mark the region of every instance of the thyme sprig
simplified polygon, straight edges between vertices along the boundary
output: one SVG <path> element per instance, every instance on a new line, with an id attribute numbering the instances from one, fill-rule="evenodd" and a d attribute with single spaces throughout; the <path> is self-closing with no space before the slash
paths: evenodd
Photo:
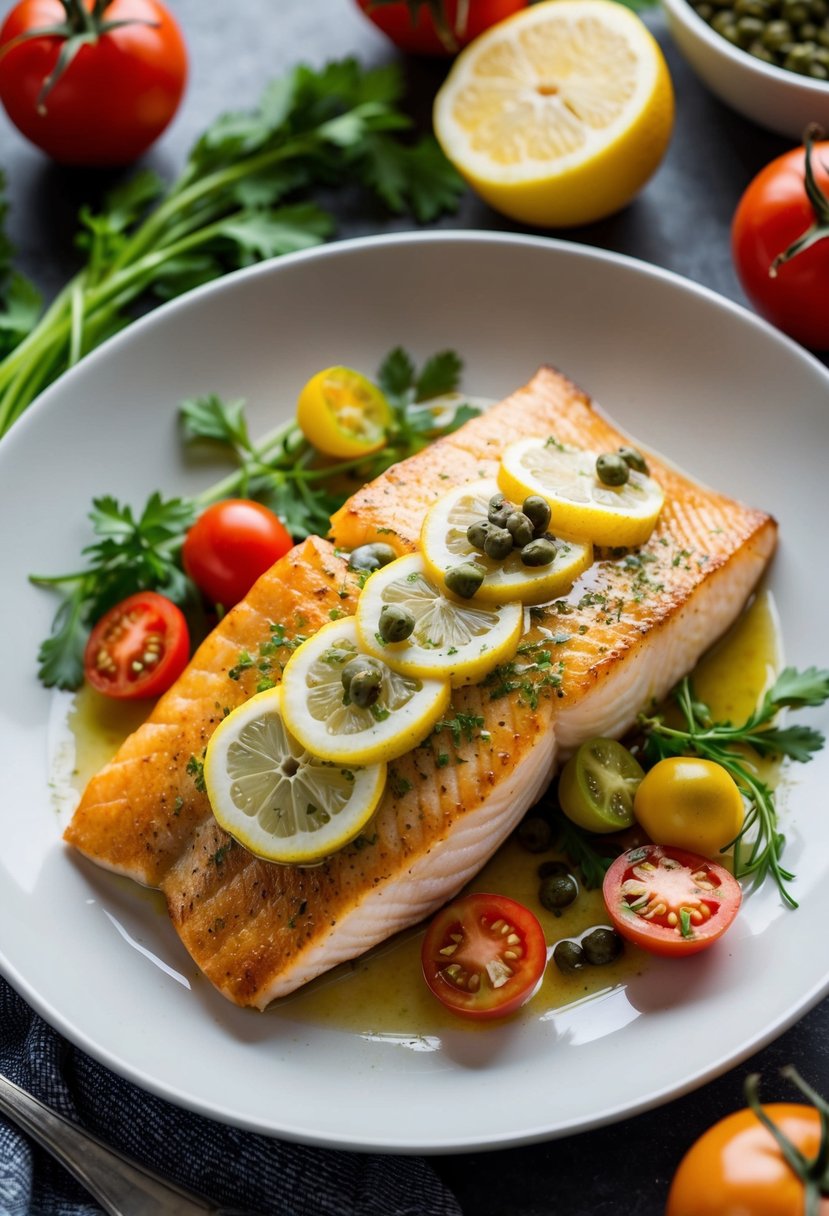
<path id="1" fill-rule="evenodd" d="M 784 710 L 820 706 L 829 699 L 829 670 L 812 667 L 801 671 L 789 666 L 783 670 L 755 710 L 741 723 L 715 722 L 707 705 L 695 697 L 689 677 L 682 680 L 671 695 L 684 720 L 684 726 L 671 726 L 663 714 L 641 714 L 638 722 L 645 736 L 643 753 L 651 763 L 670 756 L 695 755 L 720 764 L 729 772 L 747 800 L 748 807 L 741 833 L 725 848 L 733 847 L 735 875 L 761 881 L 771 874 L 786 905 L 794 908 L 798 906 L 787 885 L 795 877 L 781 862 L 786 839 L 780 828 L 774 788 L 760 778 L 751 757 L 780 757 L 805 764 L 826 742 L 820 731 L 802 724 L 776 726 L 779 714 Z"/>

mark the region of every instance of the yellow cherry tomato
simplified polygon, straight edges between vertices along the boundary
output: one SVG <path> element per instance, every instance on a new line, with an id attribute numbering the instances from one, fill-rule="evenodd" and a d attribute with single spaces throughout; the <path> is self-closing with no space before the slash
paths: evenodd
<path id="1" fill-rule="evenodd" d="M 297 423 L 309 442 L 325 455 L 342 459 L 358 458 L 383 448 L 392 419 L 392 411 L 386 398 L 379 388 L 359 372 L 346 367 L 334 366 L 316 373 L 301 390 L 297 404 Z"/>
<path id="2" fill-rule="evenodd" d="M 654 843 L 674 846 L 712 858 L 736 837 L 742 827 L 745 813 L 742 795 L 733 779 L 724 767 L 711 761 L 695 757 L 671 757 L 658 762 L 645 776 L 636 790 L 633 807 L 635 818 Z"/>

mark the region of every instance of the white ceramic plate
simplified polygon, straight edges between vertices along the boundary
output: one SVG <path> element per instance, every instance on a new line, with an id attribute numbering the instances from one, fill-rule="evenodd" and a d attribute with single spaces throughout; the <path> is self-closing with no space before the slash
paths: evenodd
<path id="1" fill-rule="evenodd" d="M 705 481 L 776 514 L 783 538 L 771 577 L 789 663 L 829 665 L 825 616 L 829 575 L 815 541 L 825 524 L 829 375 L 817 361 L 742 310 L 688 282 L 633 261 L 569 244 L 500 235 L 450 233 L 345 242 L 242 273 L 160 309 L 119 336 L 49 390 L 0 445 L 3 670 L 0 826 L 0 963 L 6 976 L 49 1022 L 95 1057 L 154 1093 L 225 1122 L 295 1139 L 351 1148 L 442 1151 L 527 1142 L 609 1122 L 692 1089 L 771 1039 L 819 999 L 829 987 L 829 959 L 805 945 L 811 926 L 829 921 L 829 825 L 825 813 L 829 753 L 799 767 L 782 800 L 799 912 L 784 911 L 772 885 L 753 895 L 722 946 L 694 959 L 652 969 L 614 996 L 541 1019 L 470 1034 L 463 1029 L 431 1039 L 370 1039 L 233 1008 L 202 981 L 154 901 L 136 887 L 72 858 L 59 841 L 63 818 L 50 789 L 49 729 L 54 697 L 37 684 L 35 654 L 55 606 L 50 596 L 26 584 L 28 572 L 71 569 L 88 535 L 85 519 L 92 495 L 110 492 L 140 507 L 149 491 L 191 492 L 215 480 L 216 470 L 184 466 L 176 439 L 175 406 L 186 396 L 212 391 L 248 400 L 255 435 L 291 411 L 298 387 L 323 364 L 346 363 L 371 371 L 391 347 L 402 342 L 418 357 L 451 345 L 465 357 L 467 391 L 496 398 L 528 379 L 540 362 L 551 362 L 582 384 L 619 423 Z M 806 716 L 826 728 L 825 710 Z"/>

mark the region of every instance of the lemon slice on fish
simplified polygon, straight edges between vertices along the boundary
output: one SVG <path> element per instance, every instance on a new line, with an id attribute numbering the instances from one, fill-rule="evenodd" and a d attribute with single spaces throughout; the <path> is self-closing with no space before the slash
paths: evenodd
<path id="1" fill-rule="evenodd" d="M 592 548 L 590 544 L 556 541 L 554 560 L 545 566 L 525 566 L 518 549 L 502 560 L 489 558 L 474 547 L 467 537 L 467 530 L 471 524 L 486 519 L 491 498 L 499 492 L 499 485 L 493 478 L 455 486 L 439 499 L 426 515 L 421 532 L 420 545 L 427 573 L 443 591 L 447 572 L 471 560 L 486 571 L 479 588 L 467 603 L 482 604 L 503 604 L 517 599 L 526 604 L 544 603 L 566 593 L 581 573 L 592 563 Z M 519 494 L 516 501 L 519 506 L 527 494 Z"/>
<path id="2" fill-rule="evenodd" d="M 562 443 L 552 437 L 523 439 L 510 444 L 504 452 L 498 474 L 498 486 L 507 497 L 520 499 L 529 495 L 542 495 L 551 507 L 550 527 L 555 534 L 605 547 L 632 547 L 643 544 L 650 537 L 664 503 L 664 494 L 657 481 L 631 467 L 627 482 L 619 486 L 605 485 L 596 474 L 596 461 L 599 454 Z"/>
<path id="3" fill-rule="evenodd" d="M 365 650 L 383 660 L 396 671 L 418 677 L 446 677 L 455 686 L 477 682 L 500 663 L 510 658 L 516 651 L 524 627 L 524 607 L 519 601 L 492 605 L 460 602 L 443 594 L 437 582 L 428 576 L 422 556 L 415 554 L 402 557 L 372 574 L 361 592 L 355 619 L 361 643 Z M 396 633 L 407 634 L 396 641 Z"/>
<path id="4" fill-rule="evenodd" d="M 271 689 L 253 697 L 224 718 L 209 741 L 204 762 L 204 779 L 213 814 L 220 826 L 251 852 L 269 861 L 302 865 L 316 863 L 346 845 L 366 827 L 380 802 L 386 783 L 386 764 L 378 763 L 365 767 L 348 768 L 314 757 L 289 731 L 282 716 L 280 689 Z"/>
<path id="5" fill-rule="evenodd" d="M 403 675 L 365 650 L 361 643 L 353 617 L 327 624 L 294 651 L 284 670 L 282 685 L 282 712 L 288 728 L 309 751 L 325 760 L 344 765 L 367 765 L 391 760 L 420 745 L 447 709 L 452 691 L 448 680 Z"/>

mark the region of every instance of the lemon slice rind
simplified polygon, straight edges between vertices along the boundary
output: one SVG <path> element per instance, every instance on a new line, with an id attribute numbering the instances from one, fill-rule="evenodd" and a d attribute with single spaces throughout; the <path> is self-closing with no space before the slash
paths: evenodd
<path id="1" fill-rule="evenodd" d="M 312 755 L 291 735 L 282 718 L 279 688 L 255 695 L 222 720 L 208 744 L 204 764 L 204 780 L 214 816 L 219 825 L 250 852 L 270 862 L 300 865 L 314 864 L 342 848 L 362 832 L 375 813 L 386 785 L 386 764 L 380 763 L 346 770 Z"/>
<path id="2" fill-rule="evenodd" d="M 421 531 L 420 544 L 427 574 L 445 591 L 445 575 L 450 568 L 472 559 L 487 570 L 484 581 L 471 602 L 483 604 L 503 604 L 517 600 L 530 605 L 548 602 L 566 593 L 592 562 L 592 546 L 588 543 L 566 541 L 560 544 L 556 557 L 547 567 L 525 567 L 517 551 L 502 562 L 490 559 L 474 548 L 466 538 L 466 528 L 477 519 L 486 518 L 489 500 L 501 488 L 493 478 L 459 485 L 441 497 L 428 512 Z M 521 494 L 515 500 L 519 506 L 526 494 Z"/>
<path id="3" fill-rule="evenodd" d="M 664 503 L 664 492 L 655 480 L 632 469 L 627 483 L 619 488 L 604 485 L 596 476 L 595 464 L 598 453 L 542 438 L 528 438 L 513 442 L 504 451 L 498 473 L 498 486 L 507 497 L 520 500 L 531 493 L 546 498 L 551 510 L 550 528 L 556 535 L 576 540 L 589 541 L 600 547 L 632 548 L 645 543 L 652 533 Z"/>
<path id="4" fill-rule="evenodd" d="M 430 579 L 422 555 L 413 554 L 400 558 L 372 574 L 361 592 L 355 619 L 360 640 L 364 648 L 401 673 L 425 678 L 440 677 L 449 679 L 454 687 L 478 682 L 500 663 L 514 655 L 523 631 L 524 609 L 519 601 L 496 604 L 477 603 L 477 598 L 464 602 L 444 595 L 437 580 Z M 383 605 L 391 603 L 409 608 L 416 620 L 415 630 L 408 640 L 398 643 L 385 643 L 379 634 L 379 619 Z"/>
<path id="5" fill-rule="evenodd" d="M 281 706 L 286 725 L 299 741 L 316 756 L 334 763 L 362 766 L 395 759 L 420 744 L 447 709 L 452 687 L 446 679 L 423 679 L 398 673 L 386 665 L 381 696 L 376 705 L 368 710 L 345 704 L 341 676 L 346 663 L 366 651 L 362 648 L 353 617 L 326 624 L 293 653 L 284 670 L 281 688 Z"/>

